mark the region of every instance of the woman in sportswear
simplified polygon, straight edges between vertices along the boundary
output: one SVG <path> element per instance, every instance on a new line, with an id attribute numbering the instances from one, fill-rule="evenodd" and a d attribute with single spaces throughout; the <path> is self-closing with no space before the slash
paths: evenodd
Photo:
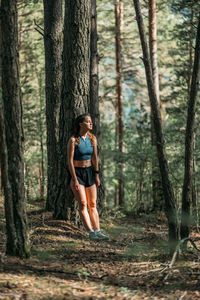
<path id="1" fill-rule="evenodd" d="M 103 240 L 109 240 L 109 237 L 102 233 L 100 229 L 99 217 L 96 205 L 97 193 L 97 189 L 100 185 L 98 165 L 97 146 L 97 141 L 95 136 L 90 132 L 93 126 L 91 118 L 89 114 L 84 114 L 77 117 L 75 121 L 74 128 L 74 134 L 69 140 L 67 147 L 68 165 L 71 177 L 70 186 L 79 205 L 79 214 L 84 226 L 89 234 L 89 238 L 96 241 Z"/>

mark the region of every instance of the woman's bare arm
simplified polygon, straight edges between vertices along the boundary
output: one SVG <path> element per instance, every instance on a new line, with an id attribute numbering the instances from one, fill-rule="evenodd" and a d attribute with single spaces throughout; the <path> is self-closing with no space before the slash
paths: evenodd
<path id="1" fill-rule="evenodd" d="M 72 136 L 68 142 L 67 147 L 67 155 L 69 170 L 72 177 L 73 181 L 76 181 L 77 179 L 74 167 L 73 160 L 74 155 L 75 143 L 75 138 L 73 137 Z"/>
<path id="2" fill-rule="evenodd" d="M 93 153 L 92 157 L 91 161 L 92 159 L 92 164 L 94 168 L 94 171 L 99 171 L 98 153 L 97 152 L 97 141 L 95 136 L 95 141 L 93 147 Z M 100 186 L 99 174 L 95 173 L 95 180 L 97 187 Z"/>

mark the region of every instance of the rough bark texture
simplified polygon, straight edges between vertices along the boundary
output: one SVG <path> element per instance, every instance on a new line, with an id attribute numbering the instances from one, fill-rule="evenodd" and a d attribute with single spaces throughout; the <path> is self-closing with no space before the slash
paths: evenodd
<path id="1" fill-rule="evenodd" d="M 123 155 L 124 149 L 124 136 L 123 113 L 123 107 L 122 84 L 122 36 L 123 14 L 123 4 L 122 0 L 115 0 L 115 38 L 116 60 L 116 94 L 117 108 L 116 113 L 117 119 L 117 123 L 118 131 L 117 129 L 118 137 L 118 148 L 120 152 L 121 155 Z M 119 176 L 118 183 L 118 197 L 119 205 L 122 206 L 124 205 L 124 187 L 123 170 L 124 168 L 123 163 L 119 162 L 118 167 L 118 178 Z"/>
<path id="2" fill-rule="evenodd" d="M 40 199 L 44 199 L 45 187 L 45 181 L 44 160 L 44 132 L 42 124 L 43 123 L 42 120 L 43 116 L 42 115 L 42 74 L 38 74 L 38 78 L 39 94 L 40 108 L 39 127 L 40 145 L 40 150 L 41 156 L 39 170 L 39 183 L 40 192 L 39 190 L 40 198 Z"/>
<path id="3" fill-rule="evenodd" d="M 157 99 L 159 105 L 160 107 L 159 85 L 158 59 L 157 58 L 157 35 L 156 12 L 156 0 L 149 0 L 148 5 L 149 3 L 149 44 L 151 64 L 154 87 Z M 152 160 L 152 183 L 153 205 L 153 210 L 160 210 L 163 208 L 164 204 L 164 200 L 162 188 L 161 178 L 159 169 L 158 160 L 157 156 L 155 155 Z M 154 127 L 153 123 L 152 114 L 151 116 L 151 134 L 152 146 L 156 148 L 156 140 Z"/>
<path id="4" fill-rule="evenodd" d="M 63 64 L 63 73 L 61 99 L 61 105 L 59 125 L 59 143 L 60 147 L 59 176 L 59 180 L 54 213 L 54 217 L 58 219 L 65 219 L 69 218 L 70 212 L 70 208 L 73 203 L 73 198 L 71 190 L 67 181 L 67 143 L 70 136 L 72 135 L 74 118 L 83 113 L 88 112 L 90 100 L 89 96 L 90 88 L 90 47 L 91 9 L 90 0 L 83 1 L 81 0 L 75 0 L 71 1 L 65 0 L 65 14 L 64 37 Z"/>
<path id="5" fill-rule="evenodd" d="M 46 114 L 47 136 L 47 158 L 48 162 L 47 173 L 47 191 L 46 210 L 53 210 L 56 196 L 56 191 L 58 171 L 58 151 L 59 129 L 58 130 L 59 122 L 60 98 L 61 94 L 62 60 L 62 31 L 63 27 L 62 4 L 63 0 L 51 0 L 53 1 L 44 0 L 44 35 L 45 57 L 45 66 L 46 80 L 45 84 L 46 92 Z"/>
<path id="6" fill-rule="evenodd" d="M 97 42 L 98 38 L 97 31 L 97 17 L 96 4 L 96 0 L 91 0 L 91 37 L 90 50 L 91 54 L 90 63 L 90 112 L 93 122 L 93 132 L 97 138 L 98 143 L 99 165 L 101 186 L 98 189 L 98 204 L 99 204 L 101 210 L 105 207 L 105 196 L 103 176 L 102 172 L 101 151 L 100 127 L 99 99 L 98 92 L 99 88 L 98 71 L 98 55 Z"/>
<path id="7" fill-rule="evenodd" d="M 134 5 L 136 13 L 136 17 L 138 25 L 143 54 L 143 60 L 145 68 L 148 90 L 150 102 L 153 118 L 156 137 L 157 152 L 158 156 L 160 171 L 162 179 L 162 183 L 165 201 L 165 208 L 166 216 L 168 221 L 169 233 L 169 240 L 170 252 L 173 252 L 178 241 L 178 227 L 177 212 L 174 194 L 172 185 L 169 176 L 168 163 L 166 157 L 164 146 L 164 142 L 162 130 L 162 126 L 160 112 L 155 91 L 154 88 L 152 72 L 151 68 L 150 59 L 144 26 L 141 12 L 140 5 L 138 0 L 133 0 Z"/>
<path id="8" fill-rule="evenodd" d="M 194 136 L 194 128 L 195 114 L 197 98 L 197 94 L 199 85 L 200 73 L 200 14 L 199 16 L 199 20 L 196 38 L 194 62 L 192 77 L 190 92 L 188 104 L 187 119 L 186 131 L 185 140 L 185 167 L 184 180 L 182 194 L 182 205 L 181 228 L 181 237 L 182 239 L 189 236 L 190 228 L 190 209 L 191 199 L 192 183 L 193 161 Z"/>
<path id="9" fill-rule="evenodd" d="M 5 208 L 6 216 L 7 238 L 6 252 L 10 255 L 14 255 L 22 257 L 29 257 L 29 243 L 27 231 L 26 207 L 24 194 L 24 172 L 23 149 L 23 145 L 24 137 L 23 132 L 21 95 L 19 79 L 18 43 L 17 10 L 17 1 L 11 0 L 2 0 L 1 10 L 2 14 L 2 83 L 3 105 L 3 110 L 5 125 L 5 141 L 2 133 L 3 155 L 3 172 L 4 174 L 3 183 L 5 195 Z"/>

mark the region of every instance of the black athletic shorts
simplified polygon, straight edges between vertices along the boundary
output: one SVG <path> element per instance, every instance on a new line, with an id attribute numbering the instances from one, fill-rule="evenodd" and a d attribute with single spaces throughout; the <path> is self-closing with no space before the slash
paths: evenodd
<path id="1" fill-rule="evenodd" d="M 86 187 L 89 187 L 95 184 L 95 176 L 93 168 L 93 166 L 89 166 L 91 167 L 75 167 L 75 174 L 76 172 L 77 179 L 79 183 L 80 184 Z M 70 179 L 71 181 L 71 177 L 70 175 Z"/>

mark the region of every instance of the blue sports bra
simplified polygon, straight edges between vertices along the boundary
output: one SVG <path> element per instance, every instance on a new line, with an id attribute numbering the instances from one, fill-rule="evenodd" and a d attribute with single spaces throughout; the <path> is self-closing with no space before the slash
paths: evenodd
<path id="1" fill-rule="evenodd" d="M 80 137 L 80 143 L 76 144 L 74 151 L 74 160 L 82 161 L 86 160 L 90 160 L 92 156 L 93 152 L 93 147 L 90 139 L 88 135 L 87 134 L 86 139 Z"/>

